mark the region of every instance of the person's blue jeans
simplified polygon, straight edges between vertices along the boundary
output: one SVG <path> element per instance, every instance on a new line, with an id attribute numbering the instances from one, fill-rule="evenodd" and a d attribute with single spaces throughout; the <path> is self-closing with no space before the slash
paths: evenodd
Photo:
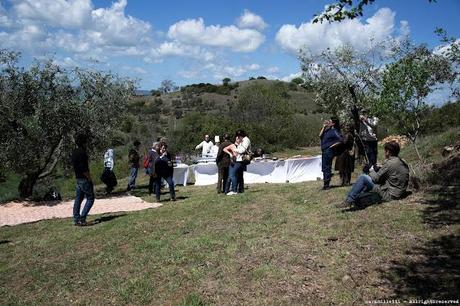
<path id="1" fill-rule="evenodd" d="M 352 188 L 347 197 L 347 202 L 353 202 L 357 199 L 358 195 L 362 193 L 363 192 L 368 192 L 372 190 L 375 184 L 373 182 L 370 176 L 368 175 L 363 174 L 358 177 L 358 178 Z"/>
<path id="2" fill-rule="evenodd" d="M 155 190 L 156 198 L 159 202 L 161 194 L 161 179 L 164 178 L 168 184 L 169 186 L 170 195 L 171 199 L 175 199 L 176 198 L 175 193 L 175 187 L 172 175 L 167 177 L 157 177 L 156 179 L 155 186 Z"/>
<path id="3" fill-rule="evenodd" d="M 131 167 L 130 169 L 130 173 L 128 181 L 128 188 L 126 189 L 131 190 L 135 188 L 135 186 L 136 180 L 138 172 L 138 168 L 135 167 Z"/>
<path id="4" fill-rule="evenodd" d="M 90 210 L 93 205 L 95 197 L 94 196 L 94 190 L 93 183 L 86 179 L 77 179 L 76 190 L 76 196 L 73 207 L 73 218 L 75 223 L 82 221 L 86 221 L 86 218 Z M 86 202 L 84 206 L 83 210 L 80 215 L 81 203 L 86 196 Z"/>
<path id="5" fill-rule="evenodd" d="M 328 186 L 331 180 L 332 174 L 332 164 L 334 156 L 334 153 L 332 148 L 328 148 L 322 151 L 322 163 L 323 181 L 325 186 Z"/>
<path id="6" fill-rule="evenodd" d="M 240 181 L 243 174 L 243 166 L 242 164 L 238 162 L 234 162 L 233 164 L 232 162 L 229 168 L 229 176 L 231 184 L 231 191 L 234 192 L 244 192 L 244 185 L 243 187 L 244 182 Z M 240 184 L 240 186 L 237 185 Z"/>

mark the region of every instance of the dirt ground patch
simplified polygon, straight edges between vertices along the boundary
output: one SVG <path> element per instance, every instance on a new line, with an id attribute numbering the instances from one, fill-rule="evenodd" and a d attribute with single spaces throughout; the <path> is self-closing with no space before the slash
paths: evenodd
<path id="1" fill-rule="evenodd" d="M 72 217 L 73 200 L 68 201 L 56 202 L 40 202 L 24 201 L 20 202 L 16 201 L 7 203 L 0 206 L 0 227 L 8 225 L 10 226 L 25 223 L 34 222 L 47 219 L 60 218 L 68 218 Z M 158 203 L 149 203 L 136 196 L 126 195 L 124 196 L 104 198 L 96 200 L 90 212 L 90 215 L 102 214 L 112 212 L 117 212 L 136 211 L 163 206 Z M 82 206 L 85 205 L 83 201 Z"/>

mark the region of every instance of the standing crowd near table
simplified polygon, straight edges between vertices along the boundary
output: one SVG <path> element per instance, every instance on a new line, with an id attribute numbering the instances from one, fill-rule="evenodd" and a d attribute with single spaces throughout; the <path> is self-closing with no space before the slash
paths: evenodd
<path id="1" fill-rule="evenodd" d="M 357 180 L 345 201 L 336 206 L 341 208 L 359 206 L 364 203 L 371 204 L 398 199 L 405 195 L 409 179 L 408 165 L 398 156 L 400 149 L 398 142 L 389 142 L 384 145 L 385 161 L 381 168 L 377 164 L 377 147 L 376 126 L 378 119 L 364 114 L 359 117 L 360 121 L 359 131 L 354 131 L 351 125 L 340 126 L 338 118 L 333 117 L 324 121 L 323 126 L 319 134 L 321 145 L 321 170 L 323 174 L 323 190 L 331 189 L 332 167 L 333 159 L 336 158 L 335 170 L 339 172 L 341 186 L 349 186 L 351 182 L 351 175 L 354 170 L 356 153 L 360 148 L 364 153 L 366 161 L 363 173 Z M 251 142 L 245 131 L 241 129 L 236 131 L 234 139 L 227 134 L 223 135 L 221 144 L 219 135 L 215 137 L 215 145 L 210 139 L 210 135 L 205 135 L 203 141 L 194 148 L 201 151 L 202 162 L 215 162 L 217 166 L 217 193 L 231 196 L 244 193 L 244 173 L 254 156 L 264 156 L 264 151 L 258 148 L 254 154 L 251 150 Z M 71 156 L 77 182 L 76 187 L 76 195 L 73 211 L 74 224 L 78 226 L 86 226 L 86 218 L 94 202 L 94 188 L 90 174 L 86 149 L 86 139 L 82 136 L 76 136 L 76 148 Z M 144 157 L 143 164 L 149 177 L 148 194 L 155 194 L 156 200 L 160 202 L 161 188 L 164 182 L 169 186 L 170 201 L 175 201 L 174 164 L 165 139 L 159 138 Z M 141 143 L 135 140 L 128 154 L 129 168 L 128 184 L 126 189 L 128 193 L 135 189 L 141 160 L 139 150 Z M 108 149 L 104 156 L 104 171 L 100 179 L 107 185 L 106 192 L 110 193 L 117 184 L 116 178 L 113 171 L 114 163 L 114 149 Z M 86 197 L 86 204 L 80 214 L 81 203 Z"/>

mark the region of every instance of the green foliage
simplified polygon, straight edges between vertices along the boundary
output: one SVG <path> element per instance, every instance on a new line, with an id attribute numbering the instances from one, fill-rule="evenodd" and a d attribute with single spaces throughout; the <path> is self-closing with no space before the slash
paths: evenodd
<path id="1" fill-rule="evenodd" d="M 194 147 L 201 141 L 204 134 L 219 135 L 226 133 L 232 135 L 239 127 L 247 131 L 254 147 L 262 147 L 267 151 L 274 151 L 289 147 L 305 146 L 317 143 L 317 129 L 321 124 L 321 117 L 317 115 L 294 114 L 301 112 L 309 101 L 304 101 L 307 96 L 296 91 L 293 99 L 289 90 L 289 84 L 282 82 L 253 83 L 240 89 L 236 100 L 230 102 L 230 111 L 220 112 L 218 116 L 208 113 L 215 108 L 213 101 L 202 101 L 201 97 L 191 98 L 184 103 L 184 107 L 188 107 L 200 110 L 197 112 L 185 113 L 169 137 L 170 141 L 174 144 L 174 150 L 189 153 L 194 152 Z M 187 92 L 190 88 L 185 88 L 183 94 Z M 199 104 L 194 103 L 200 98 Z"/>
<path id="2" fill-rule="evenodd" d="M 151 90 L 150 92 L 152 96 L 161 96 L 161 91 L 159 90 Z"/>
<path id="3" fill-rule="evenodd" d="M 300 77 L 297 77 L 293 79 L 292 78 L 291 82 L 298 85 L 302 85 L 305 81 L 304 79 Z"/>
<path id="4" fill-rule="evenodd" d="M 454 103 L 448 103 L 439 108 L 436 108 L 427 113 L 422 120 L 421 127 L 421 133 L 427 134 L 445 131 L 453 127 L 460 127 L 460 101 L 458 101 Z"/>
<path id="5" fill-rule="evenodd" d="M 325 10 L 318 15 L 315 13 L 313 23 L 326 21 L 331 22 L 339 22 L 348 19 L 354 19 L 363 16 L 364 6 L 371 4 L 376 0 L 339 0 L 326 6 Z M 427 0 L 430 2 L 436 2 L 436 0 Z"/>
<path id="6" fill-rule="evenodd" d="M 36 62 L 28 70 L 17 66 L 19 55 L 3 50 L 0 54 L 0 147 L 0 162 L 1 166 L 24 176 L 19 187 L 21 196 L 30 196 L 35 182 L 52 174 L 59 161 L 66 161 L 73 147 L 73 138 L 76 133 L 84 134 L 88 137 L 90 153 L 104 150 L 110 145 L 114 128 L 120 124 L 125 111 L 126 104 L 133 91 L 133 85 L 130 81 L 105 73 L 81 70 L 67 71 L 49 61 L 42 63 Z"/>
<path id="7" fill-rule="evenodd" d="M 383 88 L 379 102 L 374 105 L 374 110 L 378 113 L 396 122 L 398 130 L 415 142 L 420 131 L 423 115 L 428 109 L 425 99 L 430 92 L 432 92 L 435 85 L 449 80 L 451 76 L 451 67 L 449 62 L 443 57 L 434 54 L 424 46 L 418 46 L 410 49 L 406 56 L 387 66 L 383 75 Z"/>
<path id="8" fill-rule="evenodd" d="M 230 95 L 232 90 L 238 87 L 238 84 L 229 84 L 230 80 L 231 79 L 227 78 L 222 81 L 229 79 L 228 80 L 228 82 L 223 84 L 224 85 L 214 85 L 209 83 L 205 83 L 193 84 L 185 86 L 181 88 L 181 92 L 185 95 L 195 94 L 208 93 L 215 93 L 223 95 Z"/>
<path id="9" fill-rule="evenodd" d="M 342 45 L 333 50 L 328 49 L 320 54 L 314 54 L 304 51 L 299 55 L 303 72 L 303 77 L 305 80 L 304 87 L 313 90 L 316 94 L 315 101 L 322 110 L 326 110 L 329 113 L 339 116 L 342 122 L 349 122 L 352 116 L 356 126 L 359 124 L 358 115 L 358 111 L 363 108 L 368 108 L 374 103 L 377 98 L 380 81 L 380 66 L 375 62 L 375 58 L 380 58 L 380 62 L 384 60 L 379 55 L 381 45 L 377 45 L 370 49 L 364 52 L 359 52 L 349 45 Z"/>
<path id="10" fill-rule="evenodd" d="M 174 91 L 176 91 L 178 88 L 175 83 L 174 81 L 170 80 L 163 80 L 161 83 L 160 87 L 158 89 L 159 92 L 165 94 Z"/>
<path id="11" fill-rule="evenodd" d="M 453 75 L 452 79 L 451 86 L 453 90 L 453 95 L 458 99 L 460 99 L 460 41 L 455 37 L 449 37 L 446 31 L 441 28 L 437 28 L 435 32 L 441 39 L 441 41 L 447 45 L 441 49 L 441 53 L 447 58 L 448 58 L 454 68 L 453 69 Z"/>

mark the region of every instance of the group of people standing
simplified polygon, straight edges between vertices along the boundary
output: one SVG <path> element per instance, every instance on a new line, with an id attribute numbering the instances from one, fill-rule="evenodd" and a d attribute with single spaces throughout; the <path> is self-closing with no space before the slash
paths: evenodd
<path id="1" fill-rule="evenodd" d="M 196 150 L 201 149 L 202 151 L 202 158 L 214 158 L 218 168 L 217 194 L 235 195 L 244 192 L 244 173 L 253 155 L 251 151 L 251 141 L 244 130 L 237 130 L 233 139 L 227 133 L 222 136 L 222 143 L 220 143 L 221 136 L 215 136 L 216 145 L 211 141 L 209 135 L 206 134 L 203 141 L 195 147 Z"/>
<path id="2" fill-rule="evenodd" d="M 337 118 L 333 117 L 324 121 L 323 126 L 319 134 L 321 140 L 323 183 L 323 190 L 331 189 L 332 163 L 335 156 L 336 158 L 335 170 L 339 171 L 342 186 L 348 186 L 351 182 L 351 174 L 354 170 L 355 158 L 356 151 L 362 150 L 366 161 L 362 174 L 357 179 L 345 201 L 336 206 L 341 208 L 371 204 L 398 199 L 405 195 L 409 180 L 409 169 L 407 164 L 399 157 L 400 145 L 395 141 L 384 144 L 384 152 L 385 160 L 381 168 L 377 165 L 378 145 L 376 133 L 376 126 L 378 119 L 374 117 L 369 118 L 366 113 L 359 116 L 360 124 L 358 133 L 354 133 L 352 126 L 348 125 L 341 127 Z"/>
<path id="3" fill-rule="evenodd" d="M 376 134 L 376 125 L 379 120 L 375 117 L 368 118 L 367 114 L 360 115 L 360 124 L 358 134 L 354 133 L 353 126 L 348 124 L 341 126 L 337 117 L 332 117 L 324 121 L 323 126 L 319 134 L 321 140 L 322 160 L 323 184 L 323 190 L 329 189 L 332 175 L 332 164 L 334 157 L 336 157 L 335 170 L 339 172 L 341 182 L 340 186 L 347 186 L 351 184 L 351 174 L 354 170 L 355 161 L 355 157 L 360 147 L 363 152 L 366 161 L 364 169 L 364 173 L 368 173 L 371 168 L 377 169 L 377 146 L 378 142 Z"/>
<path id="4" fill-rule="evenodd" d="M 395 142 L 385 143 L 384 150 L 386 160 L 381 168 L 377 166 L 377 139 L 375 131 L 377 119 L 361 115 L 359 134 L 354 133 L 352 127 L 348 125 L 341 127 L 337 118 L 333 117 L 324 121 L 323 126 L 319 134 L 321 140 L 323 183 L 323 190 L 331 189 L 332 163 L 336 156 L 336 170 L 339 172 L 342 186 L 347 186 L 351 184 L 351 174 L 354 170 L 357 138 L 365 154 L 367 162 L 363 170 L 364 174 L 359 177 L 344 202 L 339 205 L 348 206 L 353 204 L 365 195 L 374 196 L 375 201 L 385 201 L 401 198 L 405 193 L 408 184 L 409 176 L 408 165 L 398 157 L 400 149 L 399 144 Z M 245 131 L 240 129 L 236 131 L 233 139 L 227 134 L 223 135 L 223 142 L 218 145 L 216 159 L 218 174 L 217 192 L 229 195 L 234 195 L 244 192 L 244 173 L 253 155 L 251 151 L 251 142 Z M 77 135 L 76 140 L 77 148 L 73 151 L 72 160 L 77 181 L 73 215 L 75 225 L 86 226 L 86 217 L 94 202 L 94 189 L 88 163 L 88 156 L 86 152 L 86 138 Z M 168 146 L 164 139 L 159 139 L 153 144 L 144 161 L 144 167 L 149 177 L 149 194 L 155 193 L 156 200 L 160 201 L 162 181 L 166 181 L 169 186 L 170 198 L 172 202 L 176 200 L 173 177 L 174 170 L 172 157 L 168 150 Z M 139 154 L 140 142 L 136 140 L 128 154 L 130 172 L 127 188 L 128 192 L 135 188 L 141 159 Z M 104 155 L 104 170 L 101 180 L 107 184 L 106 190 L 109 194 L 117 183 L 113 172 L 114 162 L 114 151 L 110 148 Z M 204 141 L 197 148 L 209 153 L 213 145 L 207 134 Z M 81 203 L 86 196 L 87 202 L 80 213 Z"/>
<path id="5" fill-rule="evenodd" d="M 171 202 L 176 200 L 174 186 L 173 175 L 174 171 L 173 162 L 171 155 L 168 151 L 168 146 L 166 142 L 159 138 L 158 141 L 153 143 L 151 149 L 148 151 L 144 165 L 146 172 L 149 176 L 149 187 L 148 185 L 149 194 L 155 193 L 156 200 L 160 202 L 162 180 L 165 180 L 169 186 Z M 127 189 L 128 192 L 134 189 L 136 180 L 140 166 L 140 156 L 139 149 L 141 144 L 139 141 L 135 141 L 128 154 L 130 173 Z"/>

